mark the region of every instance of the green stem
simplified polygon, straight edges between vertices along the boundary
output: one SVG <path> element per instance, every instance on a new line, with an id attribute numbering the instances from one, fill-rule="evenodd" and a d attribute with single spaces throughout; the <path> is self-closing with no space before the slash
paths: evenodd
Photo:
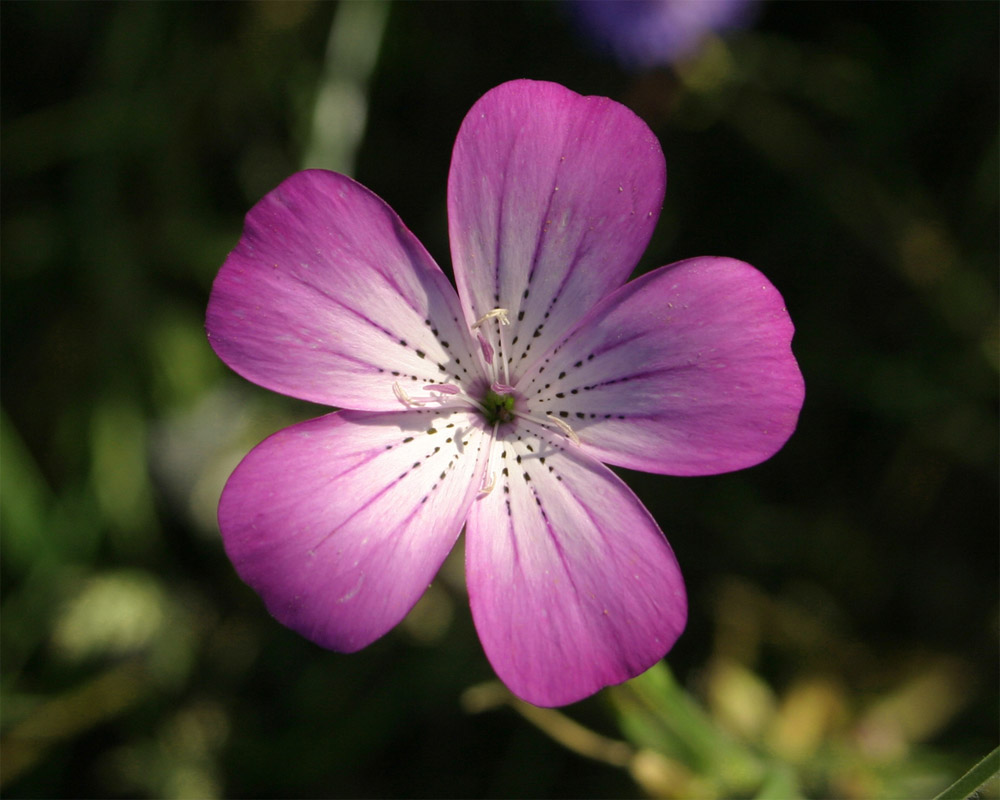
<path id="1" fill-rule="evenodd" d="M 678 757 L 697 774 L 716 776 L 727 790 L 745 794 L 761 783 L 764 776 L 764 767 L 757 755 L 721 731 L 712 718 L 680 685 L 664 662 L 660 662 L 645 673 L 611 690 L 611 696 L 617 698 L 620 711 L 625 712 L 636 703 L 652 715 L 667 734 Z"/>
<path id="2" fill-rule="evenodd" d="M 937 796 L 933 800 L 964 800 L 972 795 L 986 783 L 1000 774 L 1000 746 L 976 764 L 966 773 L 954 783 Z"/>
<path id="3" fill-rule="evenodd" d="M 355 158 L 363 136 L 368 113 L 368 88 L 379 55 L 390 4 L 385 0 L 371 0 L 367 2 L 345 2 L 337 6 L 331 25 L 324 64 L 313 109 L 311 132 L 303 161 L 303 168 L 322 168 L 353 175 Z"/>

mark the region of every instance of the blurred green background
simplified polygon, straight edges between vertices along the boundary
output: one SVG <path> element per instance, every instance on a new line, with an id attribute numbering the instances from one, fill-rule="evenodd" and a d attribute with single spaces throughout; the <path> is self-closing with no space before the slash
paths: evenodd
<path id="1" fill-rule="evenodd" d="M 566 5 L 558 3 L 3 3 L 2 8 L 2 641 L 2 771 L 6 797 L 626 797 L 639 796 L 932 797 L 998 741 L 998 6 L 992 3 L 773 3 L 762 5 L 753 27 L 716 39 L 676 66 L 628 73 L 578 35 Z M 741 473 L 693 480 L 625 474 L 670 538 L 689 582 L 692 618 L 667 662 L 688 696 L 669 689 L 665 671 L 558 712 L 534 712 L 504 698 L 479 647 L 463 593 L 460 552 L 401 627 L 358 655 L 326 653 L 278 625 L 234 574 L 221 548 L 213 513 L 224 479 L 253 444 L 285 424 L 325 412 L 245 383 L 219 363 L 204 339 L 203 315 L 210 286 L 252 203 L 304 164 L 346 170 L 389 202 L 447 270 L 445 187 L 452 142 L 465 112 L 489 87 L 520 76 L 547 79 L 628 104 L 661 139 L 670 172 L 664 213 L 640 271 L 694 255 L 730 255 L 754 263 L 781 289 L 797 327 L 796 347 L 808 394 L 797 434 L 771 462 Z M 699 729 L 710 751 L 769 765 L 777 783 L 726 774 L 697 754 Z"/>

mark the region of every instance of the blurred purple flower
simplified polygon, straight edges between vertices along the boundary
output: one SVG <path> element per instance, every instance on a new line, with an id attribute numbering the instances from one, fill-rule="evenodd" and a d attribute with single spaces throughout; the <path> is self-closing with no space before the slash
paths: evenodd
<path id="1" fill-rule="evenodd" d="M 430 256 L 383 200 L 344 175 L 317 170 L 295 173 L 250 210 L 242 237 L 214 281 L 207 316 L 207 333 L 217 354 L 239 374 L 267 388 L 343 410 L 281 430 L 256 447 L 231 475 L 220 501 L 219 522 L 227 551 L 241 577 L 259 593 L 275 618 L 323 646 L 348 653 L 367 646 L 397 624 L 421 596 L 465 526 L 467 581 L 472 612 L 482 644 L 497 673 L 516 695 L 539 705 L 562 705 L 639 674 L 666 654 L 687 620 L 685 589 L 674 554 L 651 516 L 625 484 L 603 463 L 672 475 L 706 475 L 752 466 L 776 452 L 794 430 L 803 396 L 803 382 L 790 348 L 793 328 L 777 290 L 753 267 L 730 258 L 693 258 L 625 282 L 650 238 L 662 205 L 667 173 L 656 136 L 630 110 L 603 97 L 582 97 L 557 84 L 514 80 L 487 93 L 468 113 L 455 144 L 448 185 L 448 214 L 457 293 Z"/>
<path id="2" fill-rule="evenodd" d="M 611 50 L 622 65 L 629 69 L 642 69 L 674 62 L 694 54 L 708 34 L 745 26 L 750 22 L 756 10 L 757 0 L 571 0 L 570 8 L 583 33 L 600 47 Z"/>

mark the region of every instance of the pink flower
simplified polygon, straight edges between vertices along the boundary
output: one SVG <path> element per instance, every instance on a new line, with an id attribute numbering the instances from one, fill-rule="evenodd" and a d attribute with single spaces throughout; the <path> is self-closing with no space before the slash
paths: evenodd
<path id="1" fill-rule="evenodd" d="M 643 672 L 668 651 L 686 624 L 686 595 L 675 556 L 656 523 L 629 488 L 603 463 L 670 475 L 706 475 L 748 467 L 772 456 L 792 433 L 803 398 L 803 381 L 789 346 L 793 329 L 779 293 L 756 269 L 732 258 L 704 257 L 675 263 L 625 283 L 656 226 L 665 187 L 665 161 L 655 136 L 630 110 L 606 98 L 580 96 L 557 84 L 519 80 L 496 87 L 475 104 L 457 134 L 448 184 L 448 212 L 457 293 L 424 248 L 383 201 L 347 176 L 308 170 L 291 176 L 250 210 L 242 237 L 215 279 L 207 314 L 207 333 L 217 354 L 240 375 L 271 390 L 344 409 L 282 430 L 258 445 L 231 475 L 220 500 L 219 521 L 227 552 L 241 577 L 259 593 L 276 619 L 324 647 L 347 653 L 361 649 L 394 627 L 421 596 L 465 526 L 467 582 L 472 613 L 483 647 L 496 672 L 516 695 L 541 706 L 563 705 Z"/>
<path id="2" fill-rule="evenodd" d="M 671 64 L 694 56 L 711 34 L 747 25 L 756 13 L 757 0 L 572 0 L 569 6 L 582 32 L 598 45 L 611 50 L 623 66 L 630 69 L 644 69 L 663 64 Z"/>

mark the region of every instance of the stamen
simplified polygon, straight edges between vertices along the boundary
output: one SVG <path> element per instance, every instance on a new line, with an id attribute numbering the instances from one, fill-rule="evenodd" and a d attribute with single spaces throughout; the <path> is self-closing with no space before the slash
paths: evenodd
<path id="1" fill-rule="evenodd" d="M 486 468 L 483 479 L 483 483 L 479 490 L 478 497 L 481 498 L 490 494 L 496 486 L 497 478 L 496 472 L 493 469 L 493 454 L 499 422 L 493 424 L 493 426 L 488 445 L 486 463 Z"/>
<path id="2" fill-rule="evenodd" d="M 489 472 L 489 482 L 480 487 L 479 492 L 479 497 L 484 497 L 492 492 L 496 485 L 496 472 Z M 486 477 L 484 474 L 484 482 Z"/>
<path id="3" fill-rule="evenodd" d="M 413 401 L 398 382 L 393 382 L 392 388 L 395 395 L 403 404 L 408 406 L 412 405 Z"/>
<path id="4" fill-rule="evenodd" d="M 495 308 L 485 314 L 472 325 L 473 330 L 477 329 L 483 325 L 488 320 L 496 318 L 501 325 L 509 325 L 508 310 L 501 308 Z"/>
<path id="5" fill-rule="evenodd" d="M 495 308 L 482 316 L 471 326 L 472 330 L 477 332 L 477 335 L 487 367 L 493 375 L 497 378 L 497 368 L 494 358 L 496 352 L 492 344 L 483 334 L 478 332 L 479 328 L 489 321 L 494 319 L 498 321 L 497 332 L 497 343 L 499 351 L 499 358 L 505 383 L 509 381 L 506 359 L 504 355 L 506 349 L 502 331 L 502 327 L 510 324 L 507 308 Z"/>
<path id="6" fill-rule="evenodd" d="M 506 384 L 495 381 L 491 385 L 491 390 L 499 394 L 509 394 L 514 392 L 515 388 Z"/>
<path id="7" fill-rule="evenodd" d="M 467 394 L 458 386 L 451 384 L 427 384 L 422 389 L 439 394 L 426 397 L 411 397 L 402 387 L 399 382 L 393 382 L 392 387 L 394 394 L 399 401 L 408 408 L 428 406 L 432 406 L 438 410 L 453 408 L 467 408 L 471 406 L 484 414 L 488 413 L 484 405 Z"/>
<path id="8" fill-rule="evenodd" d="M 576 444 L 580 444 L 580 439 L 573 429 L 562 419 L 551 414 L 547 413 L 544 418 L 514 410 L 514 415 L 541 426 L 547 428 L 554 424 L 558 428 L 560 432 Z"/>
<path id="9" fill-rule="evenodd" d="M 551 414 L 546 414 L 546 417 L 553 423 L 572 441 L 576 444 L 580 444 L 580 440 L 578 436 L 568 423 L 561 419 Z"/>

